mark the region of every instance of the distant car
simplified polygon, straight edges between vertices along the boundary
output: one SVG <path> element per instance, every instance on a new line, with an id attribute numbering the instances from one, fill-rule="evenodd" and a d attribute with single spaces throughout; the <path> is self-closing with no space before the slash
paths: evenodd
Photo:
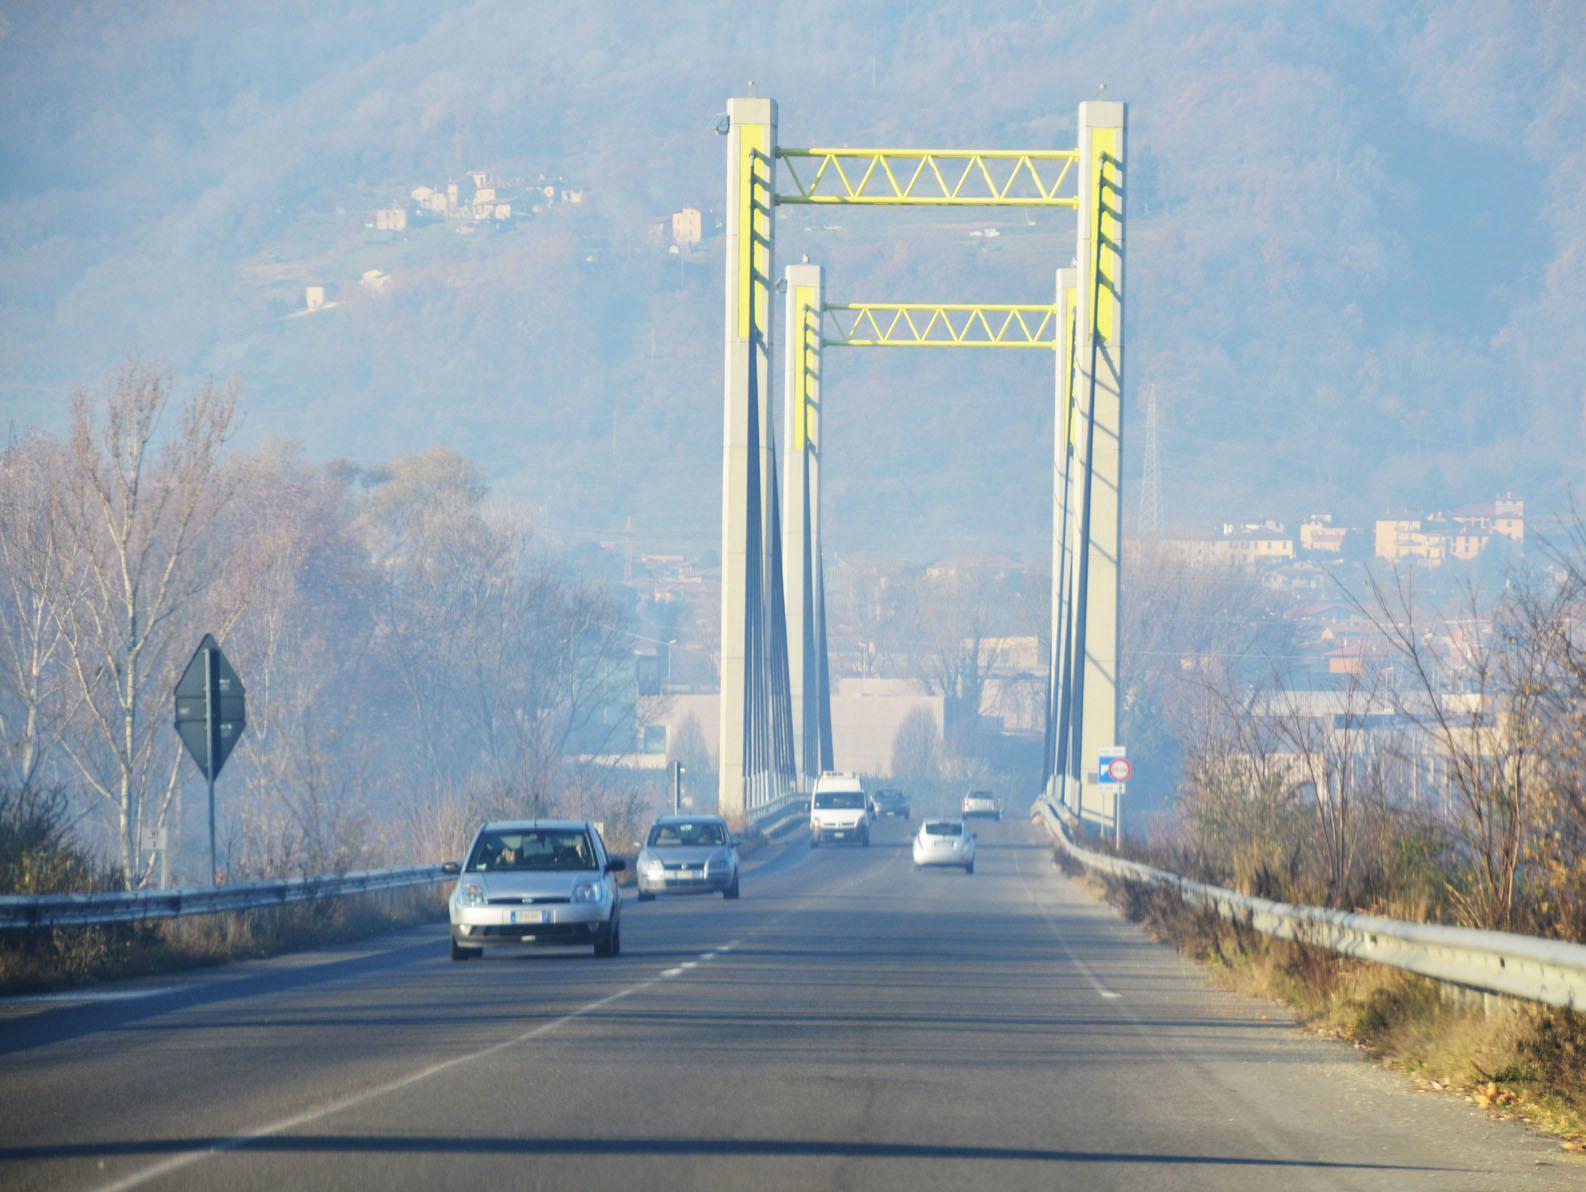
<path id="1" fill-rule="evenodd" d="M 725 820 L 719 816 L 662 816 L 651 828 L 637 862 L 638 900 L 649 901 L 658 894 L 719 892 L 727 899 L 739 898 L 739 857 L 735 840 Z"/>
<path id="2" fill-rule="evenodd" d="M 986 816 L 1000 821 L 1002 817 L 1000 802 L 992 792 L 985 790 L 971 790 L 962 798 L 961 813 L 966 819 L 975 816 Z"/>
<path id="3" fill-rule="evenodd" d="M 885 816 L 896 816 L 909 820 L 911 816 L 909 797 L 897 788 L 878 788 L 871 796 L 871 814 L 873 819 L 879 819 Z"/>
<path id="4" fill-rule="evenodd" d="M 974 873 L 976 839 L 962 819 L 928 819 L 923 822 L 913 841 L 913 862 L 916 870 L 929 866 L 949 866 L 962 867 L 968 875 Z"/>
<path id="5" fill-rule="evenodd" d="M 862 778 L 858 774 L 826 772 L 817 778 L 811 798 L 810 813 L 810 844 L 812 848 L 831 840 L 853 840 L 868 848 L 870 841 L 869 805 Z"/>
<path id="6" fill-rule="evenodd" d="M 623 859 L 608 855 L 598 829 L 589 821 L 537 820 L 487 823 L 478 832 L 461 867 L 449 862 L 445 871 L 459 874 L 449 901 L 451 956 L 456 961 L 478 958 L 486 946 L 592 945 L 595 956 L 610 957 L 620 952 L 621 901 L 614 874 L 627 868 Z"/>

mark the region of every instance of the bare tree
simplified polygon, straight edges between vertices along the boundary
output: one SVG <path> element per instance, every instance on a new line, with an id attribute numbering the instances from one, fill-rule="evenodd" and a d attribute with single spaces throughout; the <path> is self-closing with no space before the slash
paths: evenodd
<path id="1" fill-rule="evenodd" d="M 1310 796 L 1325 873 L 1327 905 L 1342 906 L 1349 902 L 1360 840 L 1359 825 L 1364 803 L 1382 792 L 1383 753 L 1378 749 L 1371 718 L 1380 710 L 1381 681 L 1375 667 L 1348 676 L 1341 690 L 1318 693 L 1297 691 L 1293 685 L 1276 681 L 1273 702 L 1275 728 L 1294 753 L 1293 780 Z M 1308 706 L 1304 698 L 1319 695 L 1325 700 L 1323 707 Z"/>
<path id="2" fill-rule="evenodd" d="M 243 463 L 243 496 L 235 501 L 225 529 L 237 543 L 246 543 L 247 567 L 232 566 L 226 578 L 247 589 L 247 605 L 226 646 L 249 686 L 249 730 L 237 747 L 244 796 L 236 802 L 241 828 L 237 861 L 242 871 L 261 876 L 326 871 L 356 863 L 362 847 L 361 831 L 373 813 L 361 788 L 382 789 L 376 763 L 382 744 L 369 726 L 386 722 L 386 662 L 375 647 L 373 628 L 364 610 L 378 588 L 378 578 L 351 529 L 352 515 L 341 483 L 298 462 L 296 445 L 275 443 Z"/>
<path id="3" fill-rule="evenodd" d="M 1534 582 L 1517 585 L 1513 593 L 1528 634 L 1551 642 L 1552 672 L 1540 690 L 1539 720 L 1543 737 L 1529 846 L 1525 862 L 1533 891 L 1533 926 L 1538 932 L 1586 943 L 1586 526 L 1577 516 L 1562 542 L 1544 544 L 1559 574 L 1556 585 Z"/>
<path id="4" fill-rule="evenodd" d="M 1296 821 L 1300 811 L 1292 761 L 1272 716 L 1267 711 L 1270 693 L 1233 675 L 1227 665 L 1214 663 L 1197 674 L 1194 699 L 1186 709 L 1184 776 L 1178 811 L 1190 825 L 1193 854 L 1185 859 L 1191 868 L 1214 880 L 1231 882 L 1243 891 L 1279 898 L 1301 869 L 1303 832 Z"/>
<path id="5" fill-rule="evenodd" d="M 927 692 L 944 696 L 944 738 L 949 749 L 962 756 L 975 753 L 974 740 L 989 675 L 1004 661 L 1006 639 L 1020 629 L 1030 633 L 1043 623 L 1030 595 L 1038 585 L 1021 586 L 1010 573 L 971 562 L 932 568 L 914 580 L 905 590 L 899 615 L 908 632 L 908 655 L 911 675 Z"/>
<path id="6" fill-rule="evenodd" d="M 894 737 L 891 752 L 891 773 L 894 778 L 920 781 L 935 779 L 940 772 L 941 736 L 934 718 L 925 709 L 917 709 L 905 716 Z"/>
<path id="7" fill-rule="evenodd" d="M 12 770 L 7 780 L 23 791 L 34 787 L 50 749 L 53 733 L 67 717 L 69 708 L 59 610 L 73 601 L 81 573 L 62 527 L 52 513 L 56 486 L 67 469 L 60 444 L 40 436 L 11 442 L 0 457 L 0 743 Z"/>
<path id="8" fill-rule="evenodd" d="M 636 698 L 627 615 L 606 590 L 574 581 L 556 559 L 531 550 L 526 528 L 485 508 L 486 488 L 472 465 L 450 452 L 434 452 L 393 462 L 367 502 L 362 524 L 372 552 L 388 576 L 377 633 L 387 641 L 413 716 L 416 741 L 427 761 L 427 783 L 436 790 L 477 785 L 540 810 L 556 802 L 578 755 L 632 752 Z M 586 764 L 575 777 L 581 791 L 600 786 L 600 777 Z"/>
<path id="9" fill-rule="evenodd" d="M 677 731 L 668 743 L 668 762 L 682 762 L 691 777 L 690 781 L 697 787 L 704 788 L 706 775 L 713 773 L 714 766 L 702 727 L 696 714 L 690 712 L 679 725 Z"/>
<path id="10" fill-rule="evenodd" d="M 1418 616 L 1411 572 L 1395 570 L 1387 583 L 1369 571 L 1369 599 L 1355 602 L 1399 658 L 1404 679 L 1395 699 L 1402 716 L 1437 746 L 1445 764 L 1456 828 L 1469 861 L 1469 884 L 1450 883 L 1449 893 L 1464 918 L 1474 926 L 1509 929 L 1516 908 L 1518 875 L 1526 849 L 1549 682 L 1560 649 L 1557 635 L 1527 633 L 1522 608 L 1508 598 L 1484 610 L 1474 588 L 1466 591 L 1461 617 L 1445 621 L 1436 633 Z"/>
<path id="11" fill-rule="evenodd" d="M 63 747 L 88 788 L 103 800 L 114 816 L 121 869 L 129 887 L 145 881 L 138 833 L 146 819 L 162 820 L 176 788 L 178 757 L 165 720 L 154 712 L 157 702 L 168 699 L 176 633 L 191 631 L 186 617 L 205 599 L 219 556 L 201 552 L 201 542 L 233 490 L 236 479 L 221 467 L 221 453 L 234 423 L 235 391 L 207 385 L 178 409 L 173 432 L 161 439 L 161 425 L 172 404 L 172 383 L 167 376 L 134 360 L 121 368 L 98 398 L 80 391 L 71 398 L 70 475 L 58 491 L 51 511 L 83 572 L 82 590 L 56 608 L 78 713 Z"/>

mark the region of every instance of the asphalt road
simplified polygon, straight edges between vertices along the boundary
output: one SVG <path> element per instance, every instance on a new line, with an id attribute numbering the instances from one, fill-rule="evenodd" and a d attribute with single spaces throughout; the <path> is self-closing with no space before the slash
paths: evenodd
<path id="1" fill-rule="evenodd" d="M 1493 1189 L 1586 1187 L 1586 1165 L 1510 1123 L 1490 1121 L 1461 1101 L 1415 1094 L 1401 1076 L 1375 1069 L 1340 1044 L 1304 1037 L 1270 1007 L 1210 989 L 1194 970 L 1061 877 L 1027 823 L 984 824 L 976 875 L 911 870 L 907 824 L 885 822 L 871 847 L 774 847 L 745 872 L 741 901 L 699 897 L 625 906 L 623 955 L 598 961 L 586 951 L 545 951 L 451 964 L 438 926 L 222 970 L 102 988 L 85 1000 L 0 1001 L 0 1188 L 814 1188 Z"/>

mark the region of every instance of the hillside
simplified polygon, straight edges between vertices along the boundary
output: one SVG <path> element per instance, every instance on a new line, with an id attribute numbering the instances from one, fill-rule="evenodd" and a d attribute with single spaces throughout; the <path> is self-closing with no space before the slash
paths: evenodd
<path id="1" fill-rule="evenodd" d="M 367 461 L 443 443 L 475 458 L 505 497 L 536 507 L 550 536 L 581 542 L 624 525 L 656 548 L 709 549 L 719 526 L 720 241 L 674 257 L 645 239 L 649 222 L 687 205 L 721 206 L 722 143 L 710 130 L 727 97 L 749 86 L 779 99 L 785 144 L 1069 145 L 1077 102 L 1099 91 L 1131 102 L 1130 387 L 1159 386 L 1167 520 L 1191 524 L 1232 512 L 1368 514 L 1390 505 L 1445 505 L 1513 488 L 1543 508 L 1564 504 L 1578 479 L 1586 387 L 1586 27 L 1575 4 L 1214 3 L 1149 6 L 955 4 L 900 11 L 882 2 L 683 6 L 315 4 L 295 0 L 235 15 L 226 5 L 7 4 L 0 50 L 0 408 L 7 423 L 59 431 L 70 387 L 95 380 L 130 347 L 186 376 L 237 377 L 247 394 L 245 438 L 299 437 L 312 457 Z M 970 542 L 1038 555 L 1051 421 L 1048 364 L 1020 354 L 853 353 L 832 362 L 828 461 L 836 550 L 922 556 Z M 1008 301 L 1044 298 L 1072 250 L 1069 220 L 782 211 L 778 251 L 826 263 L 834 297 Z M 474 236 L 436 225 L 371 236 L 374 210 L 468 171 L 575 182 L 588 196 Z M 292 317 L 313 284 L 335 286 L 333 307 Z M 1138 405 L 1132 406 L 1126 477 L 1137 475 Z M 358 283 L 372 269 L 390 278 L 380 293 Z"/>

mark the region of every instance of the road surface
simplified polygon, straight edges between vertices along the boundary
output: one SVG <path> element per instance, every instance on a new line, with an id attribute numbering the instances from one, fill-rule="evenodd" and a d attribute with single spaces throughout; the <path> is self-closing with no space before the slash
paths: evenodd
<path id="1" fill-rule="evenodd" d="M 0 1188 L 697 1188 L 1494 1189 L 1586 1187 L 1586 1165 L 1546 1141 L 1449 1098 L 1416 1095 L 1402 1077 L 1371 1067 L 1346 1046 L 1303 1036 L 1272 1007 L 1210 988 L 1194 968 L 1063 878 L 1028 823 L 982 824 L 976 874 L 912 871 L 908 824 L 884 821 L 871 848 L 775 846 L 746 867 L 741 901 L 701 897 L 625 905 L 622 956 L 598 961 L 586 951 L 544 951 L 452 964 L 440 925 L 219 970 L 101 987 L 78 997 L 0 1001 Z"/>

